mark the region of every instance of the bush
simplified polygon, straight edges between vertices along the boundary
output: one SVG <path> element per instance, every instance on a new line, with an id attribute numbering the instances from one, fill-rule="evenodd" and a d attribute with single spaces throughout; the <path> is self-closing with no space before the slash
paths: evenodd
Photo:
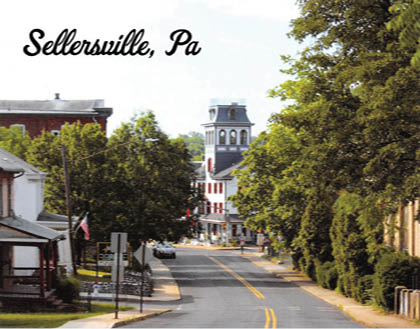
<path id="1" fill-rule="evenodd" d="M 58 298 L 62 299 L 65 303 L 72 303 L 74 299 L 79 299 L 80 285 L 80 281 L 74 278 L 64 278 L 60 280 L 56 291 L 57 293 Z"/>
<path id="2" fill-rule="evenodd" d="M 363 303 L 364 304 L 372 300 L 372 291 L 373 285 L 374 275 L 366 275 L 360 278 L 359 278 L 356 289 L 355 294 L 355 299 L 359 302 Z"/>
<path id="3" fill-rule="evenodd" d="M 317 283 L 323 287 L 329 289 L 333 290 L 336 288 L 337 284 L 337 270 L 336 270 L 334 262 L 326 262 L 321 265 L 317 266 L 316 271 L 316 275 Z"/>
<path id="4" fill-rule="evenodd" d="M 387 251 L 378 257 L 379 258 L 375 268 L 375 272 L 373 282 L 373 288 L 372 290 L 374 299 L 378 306 L 380 306 L 390 310 L 393 309 L 394 299 L 394 287 L 401 285 L 409 287 L 411 283 L 412 275 L 419 266 L 419 262 L 418 258 L 408 256 L 408 255 L 399 252 Z"/>

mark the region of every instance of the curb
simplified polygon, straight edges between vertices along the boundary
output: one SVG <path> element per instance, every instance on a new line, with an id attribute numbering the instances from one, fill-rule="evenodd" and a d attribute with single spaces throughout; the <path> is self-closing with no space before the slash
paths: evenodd
<path id="1" fill-rule="evenodd" d="M 369 327 L 378 328 L 419 328 L 420 326 L 413 321 L 394 314 L 382 314 L 368 305 L 363 305 L 357 302 L 353 299 L 340 294 L 332 290 L 326 289 L 319 286 L 309 278 L 297 271 L 291 269 L 291 267 L 281 269 L 279 268 L 275 269 L 272 267 L 281 266 L 256 255 L 243 256 L 248 259 L 255 265 L 263 268 L 268 272 L 286 281 L 294 284 L 305 291 L 318 298 L 326 302 L 339 308 L 344 313 L 348 315 L 351 319 Z M 268 266 L 264 266 L 263 261 Z M 261 258 L 256 261 L 255 258 Z"/>
<path id="2" fill-rule="evenodd" d="M 125 325 L 131 323 L 141 321 L 167 313 L 172 312 L 172 309 L 166 309 L 168 310 L 163 310 L 161 311 L 148 314 L 141 316 L 136 317 L 125 320 L 122 320 L 114 323 L 111 328 L 117 328 Z"/>

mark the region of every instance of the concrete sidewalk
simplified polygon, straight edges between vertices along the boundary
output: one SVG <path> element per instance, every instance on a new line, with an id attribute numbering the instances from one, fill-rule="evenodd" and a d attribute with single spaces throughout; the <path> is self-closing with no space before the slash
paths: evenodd
<path id="1" fill-rule="evenodd" d="M 149 262 L 153 272 L 154 288 L 153 297 L 144 297 L 145 306 L 141 314 L 137 308 L 129 311 L 118 312 L 118 319 L 115 319 L 115 313 L 110 313 L 78 320 L 69 321 L 59 328 L 113 328 L 124 325 L 131 322 L 139 321 L 171 311 L 171 309 L 163 309 L 147 308 L 147 302 L 155 301 L 156 302 L 161 301 L 165 302 L 170 301 L 175 301 L 181 299 L 180 291 L 169 269 L 158 259 Z M 140 302 L 140 296 L 124 295 L 120 295 L 119 301 Z M 91 300 L 109 301 L 108 302 L 113 300 L 113 294 L 106 294 L 101 293 L 96 297 Z M 87 298 L 87 293 L 81 293 L 81 298 Z"/>
<path id="2" fill-rule="evenodd" d="M 369 327 L 378 328 L 420 328 L 420 324 L 417 324 L 410 320 L 398 315 L 392 314 L 386 314 L 374 309 L 370 306 L 360 304 L 353 299 L 344 296 L 334 291 L 320 287 L 310 279 L 304 275 L 296 271 L 291 270 L 292 264 L 290 259 L 285 260 L 283 264 L 275 264 L 265 259 L 261 258 L 262 253 L 245 253 L 240 256 L 247 258 L 256 265 L 263 268 L 274 275 L 287 281 L 292 282 L 302 289 L 323 300 L 333 305 L 338 307 L 344 312 L 350 316 L 356 321 L 360 322 Z"/>

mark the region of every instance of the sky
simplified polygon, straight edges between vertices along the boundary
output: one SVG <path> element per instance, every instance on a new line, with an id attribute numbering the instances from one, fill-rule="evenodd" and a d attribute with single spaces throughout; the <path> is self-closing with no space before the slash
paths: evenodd
<path id="1" fill-rule="evenodd" d="M 290 20 L 299 16 L 295 0 L 181 0 L 71 1 L 37 1 L 21 0 L 2 3 L 2 18 L 0 22 L 0 99 L 35 100 L 53 99 L 56 92 L 63 99 L 105 99 L 105 106 L 113 108 L 113 114 L 108 120 L 108 134 L 141 111 L 152 110 L 162 130 L 172 138 L 193 131 L 203 132 L 202 124 L 208 121 L 208 109 L 212 99 L 227 100 L 245 99 L 249 119 L 255 124 L 251 133 L 255 136 L 267 128 L 267 121 L 272 113 L 279 112 L 284 106 L 279 99 L 268 98 L 268 91 L 289 78 L 278 70 L 285 67 L 280 58 L 281 54 L 295 56 L 303 46 L 287 36 L 290 29 Z M 118 40 L 119 35 L 125 35 L 132 29 L 144 29 L 143 41 L 149 41 L 149 47 L 155 51 L 153 56 L 78 56 L 46 55 L 28 56 L 22 51 L 25 44 L 34 47 L 30 40 L 30 32 L 34 29 L 41 29 L 46 33 L 40 43 L 55 39 L 63 29 L 77 29 L 76 40 Z M 186 46 L 179 47 L 174 55 L 168 56 L 164 53 L 172 48 L 171 33 L 179 29 L 188 29 L 201 50 L 196 56 L 184 54 Z"/>

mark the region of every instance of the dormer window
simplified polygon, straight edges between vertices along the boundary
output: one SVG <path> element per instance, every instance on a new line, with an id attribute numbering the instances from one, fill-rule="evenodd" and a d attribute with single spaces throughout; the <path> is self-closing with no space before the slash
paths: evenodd
<path id="1" fill-rule="evenodd" d="M 234 120 L 237 118 L 235 118 L 236 116 L 235 109 L 230 109 L 229 112 L 229 120 Z"/>
<path id="2" fill-rule="evenodd" d="M 210 109 L 209 114 L 210 112 L 210 120 L 213 120 L 215 116 L 215 109 Z"/>

